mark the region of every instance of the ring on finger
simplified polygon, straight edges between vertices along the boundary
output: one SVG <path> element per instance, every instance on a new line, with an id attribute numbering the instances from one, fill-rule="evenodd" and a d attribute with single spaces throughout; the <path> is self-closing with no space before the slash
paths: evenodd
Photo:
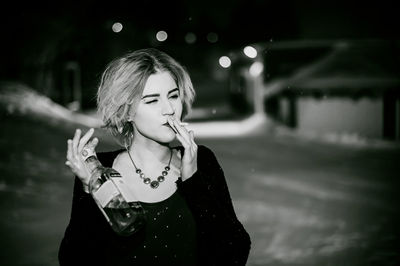
<path id="1" fill-rule="evenodd" d="M 85 160 L 91 156 L 95 156 L 95 152 L 94 149 L 87 145 L 85 145 L 81 152 L 81 154 L 84 160 Z"/>
<path id="2" fill-rule="evenodd" d="M 83 157 L 84 155 L 84 157 L 88 156 L 89 153 L 87 149 L 83 149 L 81 153 Z"/>

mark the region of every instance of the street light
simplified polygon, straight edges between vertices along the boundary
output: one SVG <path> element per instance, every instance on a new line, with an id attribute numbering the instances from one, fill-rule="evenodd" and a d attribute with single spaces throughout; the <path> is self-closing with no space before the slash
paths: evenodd
<path id="1" fill-rule="evenodd" d="M 256 77 L 260 75 L 263 71 L 264 70 L 264 66 L 262 62 L 257 62 L 259 61 L 255 62 L 250 66 L 249 71 L 249 72 L 251 76 Z"/>
<path id="2" fill-rule="evenodd" d="M 122 31 L 123 27 L 123 25 L 119 22 L 115 22 L 114 24 L 113 22 L 112 28 L 113 32 L 118 33 Z"/>
<path id="3" fill-rule="evenodd" d="M 254 47 L 250 46 L 246 46 L 243 50 L 244 53 L 247 57 L 252 58 L 253 58 L 257 57 L 257 51 Z"/>
<path id="4" fill-rule="evenodd" d="M 219 58 L 219 64 L 224 68 L 229 68 L 231 64 L 231 59 L 227 56 L 223 56 Z"/>
<path id="5" fill-rule="evenodd" d="M 159 42 L 163 42 L 164 41 L 168 38 L 168 34 L 164 31 L 158 31 L 156 34 L 156 38 Z"/>

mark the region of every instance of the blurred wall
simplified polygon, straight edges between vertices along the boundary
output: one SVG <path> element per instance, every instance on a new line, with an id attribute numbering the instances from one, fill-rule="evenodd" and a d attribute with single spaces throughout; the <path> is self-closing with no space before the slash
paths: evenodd
<path id="1" fill-rule="evenodd" d="M 377 138 L 383 138 L 383 103 L 382 99 L 375 99 L 365 98 L 357 100 L 346 98 L 337 97 L 335 98 L 317 99 L 310 97 L 300 97 L 297 103 L 297 121 L 298 129 L 302 131 L 307 131 L 324 134 L 325 133 L 348 133 L 357 134 L 361 136 Z"/>

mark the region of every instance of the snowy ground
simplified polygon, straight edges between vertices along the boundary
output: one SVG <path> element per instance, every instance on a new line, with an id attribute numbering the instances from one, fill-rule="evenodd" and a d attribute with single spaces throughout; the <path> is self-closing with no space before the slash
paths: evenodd
<path id="1" fill-rule="evenodd" d="M 214 150 L 224 170 L 238 216 L 252 237 L 252 247 L 248 266 L 265 265 L 399 265 L 400 240 L 398 197 L 400 161 L 400 150 L 397 145 L 356 145 L 340 142 L 330 143 L 317 138 L 308 138 L 285 131 L 273 129 L 265 125 L 251 134 L 227 137 L 198 137 L 196 141 Z M 88 129 L 81 124 L 82 120 L 73 121 L 49 115 L 51 111 L 35 116 L 32 110 L 22 115 L 16 111 L 12 113 L 0 111 L 2 126 L 0 137 L 1 158 L 0 163 L 0 210 L 3 218 L 0 222 L 0 265 L 57 265 L 57 249 L 69 219 L 73 178 L 65 165 L 66 140 L 71 137 L 76 127 Z M 97 135 L 101 140 L 99 151 L 117 148 L 114 141 L 101 130 L 97 130 Z"/>

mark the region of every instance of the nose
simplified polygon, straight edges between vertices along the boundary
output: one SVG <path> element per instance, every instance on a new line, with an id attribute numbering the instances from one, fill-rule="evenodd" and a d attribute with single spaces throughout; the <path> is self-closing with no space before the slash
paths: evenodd
<path id="1" fill-rule="evenodd" d="M 167 100 L 166 102 L 165 100 L 162 106 L 162 114 L 165 115 L 172 115 L 176 112 L 175 111 L 171 102 Z"/>

